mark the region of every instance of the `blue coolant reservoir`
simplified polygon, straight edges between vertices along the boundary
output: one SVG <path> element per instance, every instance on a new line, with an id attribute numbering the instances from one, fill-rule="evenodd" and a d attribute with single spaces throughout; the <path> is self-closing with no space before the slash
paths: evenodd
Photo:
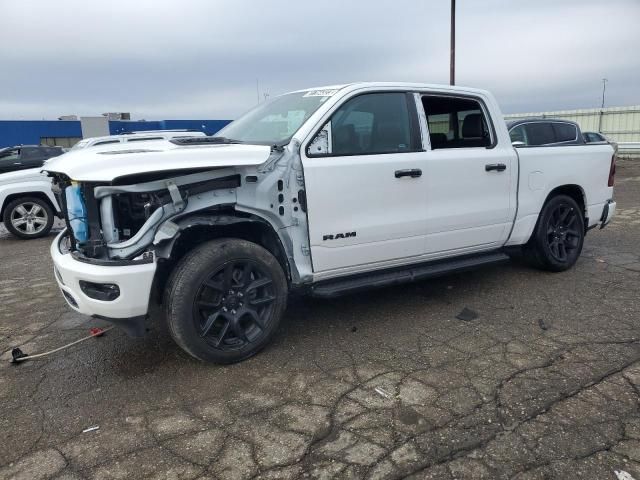
<path id="1" fill-rule="evenodd" d="M 65 191 L 69 221 L 75 238 L 78 243 L 85 243 L 88 239 L 88 230 L 85 203 L 79 184 L 72 182 L 71 186 L 67 187 Z"/>

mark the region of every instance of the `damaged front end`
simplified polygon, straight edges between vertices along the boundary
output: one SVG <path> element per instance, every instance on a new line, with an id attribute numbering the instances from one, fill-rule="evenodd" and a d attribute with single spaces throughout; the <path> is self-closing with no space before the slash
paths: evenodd
<path id="1" fill-rule="evenodd" d="M 287 273 L 292 284 L 304 283 L 311 276 L 303 176 L 296 144 L 285 147 L 273 147 L 266 161 L 256 165 L 220 166 L 209 168 L 200 165 L 196 168 L 140 171 L 101 182 L 92 180 L 76 181 L 64 172 L 48 171 L 53 180 L 53 189 L 61 207 L 67 226 L 66 247 L 75 260 L 100 265 L 126 265 L 170 260 L 176 240 L 193 226 L 204 227 L 205 235 L 216 235 L 215 229 L 232 224 L 239 225 L 258 223 L 271 230 L 279 243 L 287 266 Z M 198 143 L 191 141 L 188 148 Z"/>

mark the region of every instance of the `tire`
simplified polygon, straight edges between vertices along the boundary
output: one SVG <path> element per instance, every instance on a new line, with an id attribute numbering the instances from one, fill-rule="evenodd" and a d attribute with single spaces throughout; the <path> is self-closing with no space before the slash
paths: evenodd
<path id="1" fill-rule="evenodd" d="M 49 233 L 52 227 L 54 219 L 54 214 L 53 210 L 47 201 L 37 197 L 22 197 L 11 201 L 5 207 L 2 220 L 7 230 L 15 236 L 22 239 L 33 239 L 45 236 Z"/>
<path id="2" fill-rule="evenodd" d="M 530 264 L 544 270 L 555 272 L 565 271 L 575 264 L 582 250 L 585 236 L 584 214 L 575 200 L 567 195 L 558 195 L 549 199 L 543 207 L 533 234 L 531 238 L 524 248 L 524 255 Z"/>
<path id="3" fill-rule="evenodd" d="M 259 245 L 241 239 L 217 239 L 202 244 L 186 255 L 174 268 L 166 288 L 164 306 L 170 333 L 178 345 L 189 354 L 202 361 L 224 364 L 235 363 L 251 357 L 267 345 L 276 331 L 287 303 L 288 286 L 282 267 L 272 254 Z"/>

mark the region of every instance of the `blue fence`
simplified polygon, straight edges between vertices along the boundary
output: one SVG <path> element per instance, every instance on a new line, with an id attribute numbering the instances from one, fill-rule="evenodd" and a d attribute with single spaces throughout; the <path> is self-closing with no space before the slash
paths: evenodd
<path id="1" fill-rule="evenodd" d="M 0 148 L 10 146 L 25 144 L 40 144 L 43 138 L 82 138 L 80 121 L 72 121 L 44 120 L 40 121 L 24 120 L 16 121 L 0 121 Z M 213 134 L 229 123 L 229 120 L 161 120 L 159 121 L 109 121 L 109 129 L 111 134 L 143 130 L 188 129 L 202 131 L 209 135 Z"/>

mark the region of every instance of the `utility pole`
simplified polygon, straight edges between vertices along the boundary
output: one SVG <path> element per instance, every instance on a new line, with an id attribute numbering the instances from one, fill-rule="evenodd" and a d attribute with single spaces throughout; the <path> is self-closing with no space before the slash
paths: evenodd
<path id="1" fill-rule="evenodd" d="M 608 81 L 608 79 L 604 78 L 602 80 L 603 85 L 602 94 L 602 100 L 598 123 L 598 132 L 602 134 L 602 128 L 603 116 L 604 112 L 603 111 L 605 104 L 605 98 L 606 84 Z"/>
<path id="2" fill-rule="evenodd" d="M 450 85 L 455 85 L 455 8 L 456 0 L 451 0 L 451 14 L 450 21 L 451 19 L 450 32 Z"/>
<path id="3" fill-rule="evenodd" d="M 603 109 L 605 105 L 605 98 L 606 84 L 608 81 L 608 79 L 604 78 L 602 80 L 603 85 L 602 94 L 602 101 L 601 108 Z"/>
<path id="4" fill-rule="evenodd" d="M 257 78 L 256 78 L 256 86 L 257 100 L 259 104 L 260 102 L 259 83 L 259 79 Z"/>

